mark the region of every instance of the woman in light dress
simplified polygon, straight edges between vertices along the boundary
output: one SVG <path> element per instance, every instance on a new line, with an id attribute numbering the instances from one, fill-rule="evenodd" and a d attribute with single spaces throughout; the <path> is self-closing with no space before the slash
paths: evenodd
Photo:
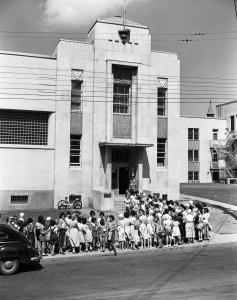
<path id="1" fill-rule="evenodd" d="M 138 217 L 136 211 L 132 211 L 131 214 L 130 220 L 131 224 L 131 245 L 133 250 L 138 249 L 138 244 L 140 240 L 139 234 L 140 220 L 139 222 Z"/>
<path id="2" fill-rule="evenodd" d="M 69 238 L 72 249 L 72 253 L 75 254 L 76 252 L 76 250 L 75 249 L 79 247 L 80 243 L 79 237 L 78 224 L 76 212 L 72 214 L 72 219 L 68 219 L 66 220 L 67 224 L 69 227 Z"/>
<path id="3" fill-rule="evenodd" d="M 131 239 L 131 222 L 129 216 L 129 212 L 125 211 L 127 212 L 124 212 L 124 225 L 125 235 L 126 243 L 125 241 L 126 248 L 129 248 Z"/>
<path id="4" fill-rule="evenodd" d="M 194 217 L 190 209 L 188 209 L 187 212 L 186 216 L 184 217 L 185 227 L 186 236 L 188 243 L 192 242 L 193 243 L 195 235 L 194 222 Z"/>
<path id="5" fill-rule="evenodd" d="M 148 247 L 151 247 L 154 241 L 154 218 L 153 214 L 154 216 L 154 211 L 150 209 L 149 212 L 149 214 L 147 218 L 147 223 L 148 239 Z"/>
<path id="6" fill-rule="evenodd" d="M 81 252 L 81 249 L 82 245 L 86 244 L 85 243 L 84 232 L 85 234 L 85 227 L 83 223 L 82 222 L 82 218 L 77 216 L 77 220 L 78 224 L 77 223 L 78 230 L 79 246 L 79 252 Z"/>

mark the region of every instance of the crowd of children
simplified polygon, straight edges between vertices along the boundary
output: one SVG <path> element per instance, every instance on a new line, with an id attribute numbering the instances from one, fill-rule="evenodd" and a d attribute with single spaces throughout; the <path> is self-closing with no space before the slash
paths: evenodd
<path id="1" fill-rule="evenodd" d="M 184 203 L 177 201 L 167 200 L 160 198 L 158 194 L 148 195 L 131 190 L 126 195 L 124 203 L 125 207 L 125 212 L 119 215 L 116 221 L 113 215 L 106 216 L 102 211 L 97 218 L 95 212 L 91 209 L 89 218 L 82 217 L 80 211 L 70 212 L 61 212 L 58 220 L 54 220 L 49 217 L 38 216 L 37 223 L 31 217 L 24 221 L 24 213 L 21 213 L 19 219 L 16 216 L 7 218 L 7 223 L 14 228 L 24 233 L 26 236 L 42 255 L 54 255 L 58 253 L 63 254 L 67 251 L 71 251 L 73 253 L 93 251 L 99 251 L 103 252 L 107 249 L 117 255 L 117 249 L 123 250 L 128 249 L 136 250 L 141 248 L 160 247 L 169 247 L 185 243 L 193 243 L 195 240 L 201 242 L 204 240 L 209 240 L 210 222 L 210 215 L 205 203 L 194 203 L 191 201 Z"/>

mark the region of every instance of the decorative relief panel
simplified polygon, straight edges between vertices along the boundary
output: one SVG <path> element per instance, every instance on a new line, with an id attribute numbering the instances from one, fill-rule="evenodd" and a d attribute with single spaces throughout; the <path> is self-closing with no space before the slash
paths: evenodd
<path id="1" fill-rule="evenodd" d="M 168 78 L 164 78 L 160 77 L 156 80 L 158 80 L 158 88 L 168 88 Z"/>
<path id="2" fill-rule="evenodd" d="M 131 138 L 131 116 L 129 115 L 124 115 L 114 114 L 113 117 L 113 137 Z"/>
<path id="3" fill-rule="evenodd" d="M 84 72 L 83 70 L 73 69 L 71 71 L 71 80 L 75 80 L 82 81 L 84 80 Z"/>

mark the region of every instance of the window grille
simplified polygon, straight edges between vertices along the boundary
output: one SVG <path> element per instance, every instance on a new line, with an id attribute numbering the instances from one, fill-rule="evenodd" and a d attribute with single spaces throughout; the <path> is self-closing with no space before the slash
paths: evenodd
<path id="1" fill-rule="evenodd" d="M 194 171 L 196 172 L 189 171 L 188 174 L 188 180 L 191 181 L 198 181 L 199 179 L 199 172 Z"/>
<path id="2" fill-rule="evenodd" d="M 197 128 L 188 128 L 188 140 L 199 140 L 199 129 Z"/>
<path id="3" fill-rule="evenodd" d="M 27 204 L 28 202 L 28 195 L 11 195 L 11 204 Z"/>
<path id="4" fill-rule="evenodd" d="M 167 88 L 158 88 L 157 93 L 157 115 L 160 116 L 166 116 L 166 111 L 167 95 Z"/>
<path id="5" fill-rule="evenodd" d="M 166 139 L 157 139 L 157 165 L 160 166 L 165 166 L 166 162 Z"/>
<path id="6" fill-rule="evenodd" d="M 49 113 L 45 112 L 27 111 L 5 110 L 0 110 L 0 144 L 12 144 L 35 145 L 47 145 L 48 141 L 48 121 Z"/>
<path id="7" fill-rule="evenodd" d="M 72 80 L 71 83 L 71 111 L 82 111 L 82 81 L 78 80 Z"/>
<path id="8" fill-rule="evenodd" d="M 71 135 L 70 138 L 70 165 L 75 165 L 80 166 L 81 164 L 81 136 L 79 135 Z"/>
<path id="9" fill-rule="evenodd" d="M 113 112 L 116 113 L 125 114 L 129 114 L 130 110 L 130 86 L 121 84 L 114 84 L 113 99 Z"/>

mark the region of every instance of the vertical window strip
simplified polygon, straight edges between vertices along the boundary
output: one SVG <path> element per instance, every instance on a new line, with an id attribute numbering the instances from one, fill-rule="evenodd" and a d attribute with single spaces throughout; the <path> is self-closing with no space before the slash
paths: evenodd
<path id="1" fill-rule="evenodd" d="M 160 116 L 166 116 L 167 114 L 167 102 L 168 84 L 168 79 L 166 78 L 160 77 L 158 78 L 157 93 L 157 115 Z"/>

